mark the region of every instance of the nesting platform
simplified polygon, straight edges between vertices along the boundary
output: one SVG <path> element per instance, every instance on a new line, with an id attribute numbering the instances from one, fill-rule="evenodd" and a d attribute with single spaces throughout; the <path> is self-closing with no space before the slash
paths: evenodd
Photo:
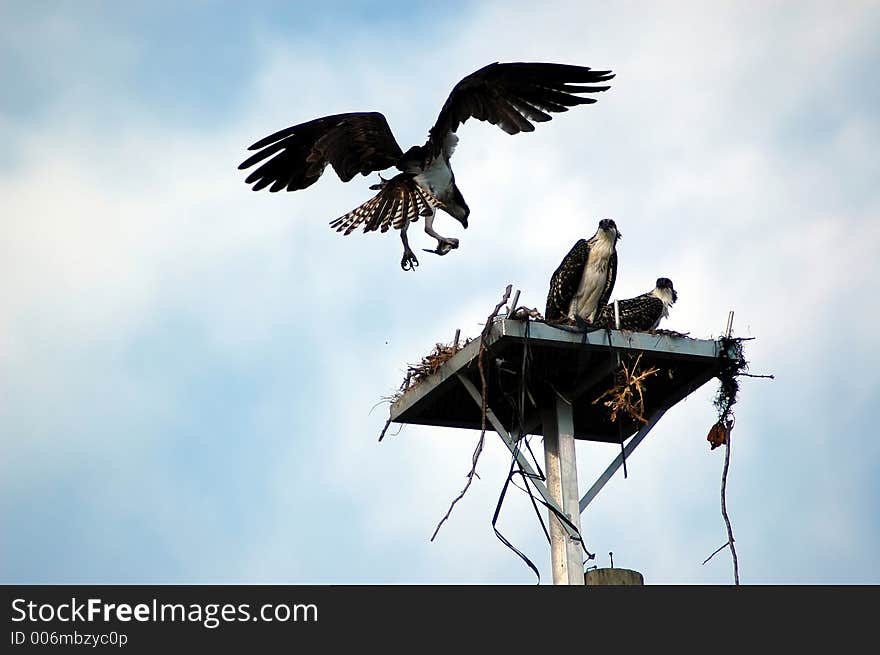
<path id="1" fill-rule="evenodd" d="M 542 434 L 541 408 L 549 405 L 557 395 L 572 405 L 574 439 L 613 443 L 621 443 L 644 427 L 626 415 L 612 423 L 607 406 L 593 402 L 613 385 L 619 358 L 627 353 L 641 354 L 640 370 L 656 367 L 660 371 L 644 380 L 644 417 L 648 418 L 662 413 L 714 377 L 726 356 L 720 341 L 693 339 L 679 336 L 610 330 L 596 330 L 585 334 L 570 331 L 540 322 L 500 319 L 494 322 L 488 337 L 484 365 L 490 407 L 502 424 L 511 426 L 517 423 L 503 397 L 519 388 L 524 349 L 528 348 L 530 361 L 525 382 L 530 394 L 527 404 L 535 410 L 526 422 L 525 433 Z M 481 385 L 477 361 L 481 340 L 476 339 L 457 352 L 434 373 L 408 390 L 390 407 L 392 422 L 472 429 L 481 429 L 481 409 L 461 379 L 466 377 L 479 389 Z"/>
<path id="2" fill-rule="evenodd" d="M 583 542 L 579 516 L 668 409 L 714 377 L 733 353 L 726 353 L 721 341 L 692 339 L 681 336 L 608 330 L 577 332 L 535 321 L 496 318 L 488 332 L 482 366 L 488 390 L 485 397 L 487 428 L 496 431 L 548 508 L 552 571 L 555 584 L 584 585 Z M 389 408 L 392 422 L 472 429 L 481 429 L 483 399 L 478 360 L 481 342 L 478 338 L 459 350 L 431 374 L 407 390 Z M 624 363 L 632 369 L 637 358 L 639 370 L 658 369 L 642 381 L 643 422 L 620 413 L 613 423 L 609 409 L 599 399 L 616 384 L 615 374 Z M 621 444 L 621 452 L 579 500 L 575 439 Z M 535 472 L 519 445 L 525 434 L 543 434 L 546 476 Z"/>

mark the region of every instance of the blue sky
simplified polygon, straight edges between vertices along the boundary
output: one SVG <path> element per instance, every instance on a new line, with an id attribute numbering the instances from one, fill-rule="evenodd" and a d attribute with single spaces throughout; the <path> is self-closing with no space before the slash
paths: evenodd
<path id="1" fill-rule="evenodd" d="M 542 3 L 369 4 L 335 2 L 304 10 L 291 3 L 68 3 L 0 3 L 0 131 L 5 155 L 0 164 L 0 578 L 9 583 L 411 583 L 533 583 L 532 573 L 493 536 L 490 521 L 509 459 L 492 434 L 476 482 L 433 544 L 427 541 L 468 470 L 476 433 L 413 427 L 376 444 L 387 407 L 372 407 L 397 388 L 406 366 L 459 329 L 472 337 L 508 282 L 523 290 L 523 303 L 542 306 L 550 273 L 575 239 L 592 234 L 599 218 L 614 217 L 623 232 L 616 297 L 647 291 L 660 274 L 672 278 L 681 296 L 666 326 L 701 337 L 718 336 L 732 308 L 754 372 L 776 374 L 776 381 L 745 380 L 737 413 L 728 498 L 744 583 L 878 583 L 880 447 L 872 436 L 880 385 L 873 327 L 880 316 L 873 283 L 880 271 L 880 125 L 877 118 L 880 10 L 872 3 Z M 469 230 L 441 217 L 436 229 L 462 239 L 461 248 L 443 259 L 425 255 L 415 275 L 401 272 L 396 235 L 335 235 L 326 223 L 366 200 L 371 179 L 342 184 L 330 173 L 304 193 L 252 194 L 236 169 L 250 143 L 287 125 L 342 111 L 382 110 L 403 147 L 422 141 L 454 82 L 488 62 L 557 61 L 615 70 L 614 87 L 594 106 L 577 109 L 515 139 L 476 121 L 461 127 L 455 174 L 472 210 Z M 582 517 L 587 544 L 602 557 L 643 572 L 648 583 L 729 583 L 733 573 L 726 553 L 700 565 L 726 538 L 718 504 L 722 451 L 709 452 L 704 436 L 714 420 L 711 382 L 665 416 L 629 462 L 629 479 L 615 478 Z M 526 498 L 513 494 L 505 506 L 500 529 L 550 577 L 548 549 Z M 578 444 L 579 476 L 583 490 L 617 453 L 612 446 Z M 414 232 L 413 247 L 430 247 L 426 236 Z"/>

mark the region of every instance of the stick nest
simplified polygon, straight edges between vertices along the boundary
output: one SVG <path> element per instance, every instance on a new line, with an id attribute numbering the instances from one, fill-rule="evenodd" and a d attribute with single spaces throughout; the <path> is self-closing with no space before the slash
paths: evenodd
<path id="1" fill-rule="evenodd" d="M 718 414 L 718 420 L 710 429 L 707 438 L 712 450 L 727 443 L 735 420 L 732 409 L 733 405 L 737 402 L 740 385 L 737 378 L 748 370 L 748 363 L 744 356 L 744 352 L 742 340 L 731 336 L 721 337 L 721 347 L 727 355 L 717 377 L 720 383 L 713 402 Z"/>
<path id="2" fill-rule="evenodd" d="M 402 395 L 428 377 L 436 373 L 439 368 L 460 350 L 469 344 L 473 339 L 467 339 L 457 345 L 436 343 L 432 351 L 417 364 L 408 366 L 405 378 L 399 389 L 398 396 Z"/>

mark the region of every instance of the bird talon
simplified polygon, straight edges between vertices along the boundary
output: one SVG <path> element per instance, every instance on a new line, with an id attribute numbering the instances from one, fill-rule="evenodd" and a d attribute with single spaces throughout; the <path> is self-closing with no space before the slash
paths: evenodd
<path id="1" fill-rule="evenodd" d="M 412 251 L 408 250 L 404 254 L 401 261 L 401 266 L 404 271 L 413 270 L 418 267 L 419 263 L 416 257 Z"/>

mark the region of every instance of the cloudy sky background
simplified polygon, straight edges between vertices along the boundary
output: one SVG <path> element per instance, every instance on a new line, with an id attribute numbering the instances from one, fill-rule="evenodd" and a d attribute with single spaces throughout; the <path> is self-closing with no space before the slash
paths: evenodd
<path id="1" fill-rule="evenodd" d="M 524 304 L 542 307 L 549 275 L 575 239 L 592 234 L 600 217 L 615 217 L 624 235 L 615 297 L 642 293 L 661 275 L 672 278 L 681 296 L 666 327 L 709 338 L 719 335 L 732 308 L 754 373 L 774 373 L 777 379 L 743 381 L 727 496 L 744 583 L 880 583 L 880 449 L 874 421 L 880 401 L 880 360 L 876 347 L 880 261 L 880 85 L 880 5 L 865 2 L 637 3 L 393 3 L 327 2 L 301 10 L 292 3 L 179 3 L 0 2 L 0 466 L 0 581 L 7 583 L 534 583 L 535 577 L 494 535 L 489 522 L 508 467 L 508 453 L 491 433 L 476 482 L 433 544 L 428 537 L 465 479 L 477 433 L 411 426 L 377 444 L 388 406 L 372 407 L 400 384 L 405 367 L 456 331 L 472 337 L 508 282 L 522 289 Z M 596 105 L 577 109 L 514 139 L 478 121 L 461 127 L 455 174 L 472 210 L 469 230 L 442 216 L 436 228 L 463 243 L 445 259 L 423 253 L 416 274 L 399 270 L 400 243 L 395 235 L 336 235 L 326 223 L 369 197 L 369 178 L 342 185 L 331 172 L 305 193 L 252 194 L 236 169 L 250 143 L 282 127 L 339 111 L 382 110 L 403 147 L 422 142 L 454 82 L 491 61 L 563 61 L 616 71 L 613 88 Z M 615 477 L 582 518 L 587 544 L 606 563 L 641 570 L 649 583 L 731 583 L 733 570 L 726 552 L 700 565 L 727 538 L 718 503 L 723 451 L 710 452 L 704 436 L 714 421 L 714 380 L 669 412 L 629 461 L 629 478 Z M 525 496 L 512 492 L 499 527 L 551 580 L 547 544 Z M 578 444 L 582 491 L 618 452 L 613 445 Z M 415 249 L 432 245 L 420 229 L 410 232 Z"/>

